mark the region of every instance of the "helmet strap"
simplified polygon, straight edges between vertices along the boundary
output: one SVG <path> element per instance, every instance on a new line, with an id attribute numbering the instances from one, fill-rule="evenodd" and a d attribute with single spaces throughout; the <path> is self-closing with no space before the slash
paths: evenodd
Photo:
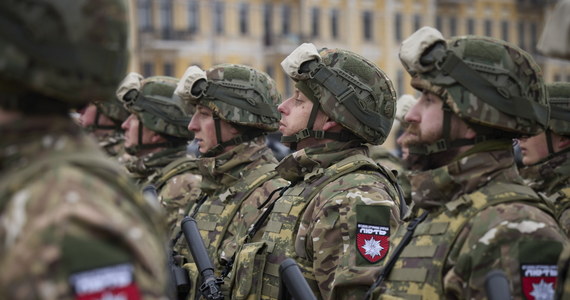
<path id="1" fill-rule="evenodd" d="M 545 132 L 547 146 L 548 148 L 549 156 L 554 154 L 555 153 L 553 145 L 552 131 L 550 129 L 546 129 Z"/>
<path id="2" fill-rule="evenodd" d="M 125 147 L 126 152 L 131 155 L 137 155 L 138 152 L 142 150 L 154 149 L 158 148 L 167 147 L 176 147 L 180 145 L 180 143 L 169 141 L 158 143 L 143 144 L 142 142 L 143 136 L 143 128 L 144 126 L 142 122 L 138 116 L 137 117 L 138 121 L 139 119 L 138 136 L 138 144 L 133 146 L 127 147 Z"/>
<path id="3" fill-rule="evenodd" d="M 256 138 L 265 134 L 262 130 L 250 130 L 229 140 L 224 142 L 222 141 L 221 124 L 221 119 L 217 116 L 213 116 L 215 128 L 216 133 L 217 145 L 202 154 L 202 156 L 207 157 L 213 157 L 223 153 L 224 149 L 229 146 L 238 145 L 242 143 L 250 141 Z"/>
<path id="4" fill-rule="evenodd" d="M 121 130 L 121 125 L 119 124 L 113 120 L 112 120 L 115 125 L 100 125 L 100 116 L 102 115 L 99 108 L 97 106 L 96 111 L 95 120 L 95 124 L 89 129 L 94 130 L 98 130 L 96 129 L 103 130 Z"/>

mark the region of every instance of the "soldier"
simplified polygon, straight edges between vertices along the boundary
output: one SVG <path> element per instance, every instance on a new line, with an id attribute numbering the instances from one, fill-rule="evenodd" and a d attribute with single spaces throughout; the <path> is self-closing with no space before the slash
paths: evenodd
<path id="1" fill-rule="evenodd" d="M 545 55 L 565 59 L 570 59 L 570 18 L 567 17 L 570 15 L 570 0 L 560 0 L 552 11 L 552 15 L 548 19 L 543 31 L 539 42 L 537 46 L 538 50 Z"/>
<path id="2" fill-rule="evenodd" d="M 125 77 L 117 90 L 117 98 L 123 102 L 130 115 L 123 123 L 122 127 L 125 131 L 125 150 L 134 157 L 126 166 L 139 187 L 143 189 L 148 186 L 153 186 L 157 192 L 158 199 L 166 211 L 167 227 L 170 233 L 174 232 L 179 219 L 184 216 L 185 208 L 196 201 L 200 193 L 200 184 L 201 178 L 194 160 L 187 152 L 188 141 L 193 138 L 193 134 L 187 130 L 186 125 L 190 119 L 190 108 L 186 107 L 179 97 L 173 94 L 179 79 L 165 76 L 153 76 L 145 79 L 139 74 L 132 72 Z"/>
<path id="3" fill-rule="evenodd" d="M 553 205 L 556 218 L 567 235 L 570 230 L 570 195 L 570 163 L 569 159 L 570 141 L 570 83 L 559 82 L 547 85 L 548 96 L 551 109 L 550 120 L 546 131 L 531 137 L 520 138 L 519 142 L 522 154 L 522 161 L 526 168 L 520 170 L 521 174 L 528 182 L 533 189 L 541 194 Z"/>
<path id="4" fill-rule="evenodd" d="M 222 64 L 205 71 L 195 66 L 189 67 L 181 80 L 176 93 L 196 107 L 196 111 L 187 128 L 194 132 L 201 156 L 198 162 L 200 171 L 203 176 L 201 201 L 188 211 L 196 220 L 209 254 L 214 263 L 216 275 L 223 277 L 228 281 L 223 285 L 226 295 L 231 284 L 226 276 L 231 268 L 231 262 L 236 246 L 236 241 L 242 237 L 259 212 L 258 207 L 273 197 L 273 191 L 286 185 L 286 181 L 278 177 L 275 169 L 277 162 L 272 152 L 266 144 L 265 134 L 274 131 L 278 128 L 279 116 L 277 106 L 281 101 L 275 82 L 265 73 L 244 65 Z M 191 281 L 197 284 L 199 273 L 194 263 L 190 263 L 185 266 L 189 271 Z M 197 293 L 198 286 L 192 286 L 191 298 Z M 182 244 L 175 249 L 180 250 Z"/>
<path id="5" fill-rule="evenodd" d="M 125 109 L 120 101 L 113 96 L 112 99 L 107 101 L 95 101 L 77 110 L 80 115 L 79 123 L 84 129 L 97 139 L 101 148 L 110 156 L 116 159 L 121 163 L 125 163 L 128 158 L 123 145 L 124 141 L 124 132 L 120 125 L 129 117 L 129 112 Z"/>
<path id="6" fill-rule="evenodd" d="M 294 94 L 280 105 L 281 119 L 279 130 L 283 135 L 282 141 L 295 151 L 283 159 L 277 167 L 280 176 L 292 182 L 290 186 L 281 192 L 281 197 L 264 205 L 264 213 L 255 222 L 237 256 L 234 271 L 235 283 L 231 296 L 242 299 L 277 299 L 279 287 L 278 266 L 286 257 L 295 258 L 316 296 L 323 299 L 344 298 L 360 298 L 366 290 L 365 285 L 371 283 L 388 250 L 390 234 L 399 224 L 402 203 L 394 186 L 396 181 L 394 175 L 369 157 L 367 144 L 382 144 L 391 128 L 395 111 L 396 95 L 392 83 L 382 71 L 368 60 L 354 53 L 341 49 L 317 50 L 314 45 L 306 43 L 300 46 L 281 63 L 285 72 L 297 82 Z"/>
<path id="7" fill-rule="evenodd" d="M 117 84 L 125 74 L 128 58 L 128 14 L 126 1 L 116 0 L 101 1 L 83 0 L 32 0 L 28 1 L 0 0 L 0 120 L 0 245 L 0 294 L 3 299 L 128 299 L 166 299 L 167 274 L 164 235 L 156 214 L 129 182 L 128 178 L 70 118 L 69 111 L 87 104 L 92 99 L 110 99 Z"/>
<path id="8" fill-rule="evenodd" d="M 400 50 L 400 57 L 404 66 L 412 76 L 411 85 L 422 92 L 420 99 L 404 117 L 409 124 L 410 137 L 407 142 L 411 153 L 419 153 L 424 159 L 423 169 L 410 175 L 414 205 L 424 210 L 420 217 L 400 227 L 393 239 L 391 247 L 398 250 L 392 254 L 376 284 L 381 284 L 380 299 L 393 299 L 397 297 L 419 299 L 485 299 L 485 275 L 494 269 L 502 269 L 510 279 L 513 299 L 552 299 L 556 277 L 556 263 L 566 238 L 542 200 L 531 188 L 524 186 L 516 168 L 512 147 L 512 138 L 536 134 L 543 130 L 548 121 L 548 108 L 545 88 L 540 70 L 529 54 L 506 42 L 490 38 L 473 36 L 457 37 L 445 42 L 440 32 L 430 27 L 424 27 L 404 41 Z"/>

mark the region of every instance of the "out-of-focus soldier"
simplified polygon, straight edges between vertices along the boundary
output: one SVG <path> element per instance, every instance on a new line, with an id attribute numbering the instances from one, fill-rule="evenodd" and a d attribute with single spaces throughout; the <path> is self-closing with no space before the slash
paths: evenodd
<path id="1" fill-rule="evenodd" d="M 566 59 L 570 59 L 570 0 L 559 0 L 552 12 L 552 14 L 548 19 L 543 31 L 537 47 L 539 51 L 546 55 Z"/>
<path id="2" fill-rule="evenodd" d="M 546 131 L 537 135 L 518 139 L 522 155 L 522 162 L 526 167 L 520 170 L 521 175 L 533 189 L 541 194 L 552 204 L 556 218 L 568 236 L 570 228 L 570 174 L 570 83 L 558 82 L 546 85 L 551 109 L 549 124 Z"/>
<path id="3" fill-rule="evenodd" d="M 79 124 L 98 141 L 100 147 L 111 157 L 115 158 L 121 163 L 127 162 L 128 157 L 123 146 L 124 140 L 124 132 L 120 125 L 127 119 L 130 113 L 125 109 L 123 105 L 116 97 L 112 97 L 109 101 L 95 101 L 77 110 L 80 115 Z"/>
<path id="4" fill-rule="evenodd" d="M 227 276 L 231 268 L 231 261 L 237 246 L 237 240 L 241 239 L 260 212 L 259 206 L 277 196 L 273 192 L 288 184 L 285 180 L 278 177 L 275 169 L 277 162 L 272 151 L 266 144 L 265 134 L 274 131 L 278 128 L 279 116 L 277 106 L 281 101 L 281 96 L 278 92 L 274 80 L 264 73 L 248 66 L 233 64 L 221 64 L 204 71 L 196 66 L 188 67 L 175 93 L 195 107 L 195 113 L 187 128 L 194 133 L 201 154 L 198 164 L 202 177 L 202 196 L 197 204 L 187 209 L 189 215 L 195 218 L 209 255 L 213 262 L 216 276 L 223 277 L 226 282 L 222 287 L 227 298 L 232 279 Z M 199 287 L 199 273 L 195 264 L 191 262 L 185 265 L 189 271 L 192 288 L 189 297 L 194 297 Z M 175 249 L 192 261 L 184 241 L 180 241 Z M 237 281 L 248 281 L 242 277 Z"/>
<path id="5" fill-rule="evenodd" d="M 548 122 L 549 109 L 541 71 L 528 53 L 506 42 L 486 37 L 456 37 L 446 41 L 436 29 L 424 27 L 404 41 L 400 50 L 400 57 L 404 66 L 412 76 L 411 85 L 422 92 L 420 99 L 407 113 L 405 119 L 410 123 L 409 131 L 412 136 L 407 142 L 411 152 L 423 155 L 423 169 L 410 175 L 413 204 L 424 211 L 419 217 L 401 226 L 392 241 L 391 249 L 402 249 L 393 253 L 388 264 L 393 268 L 385 268 L 378 278 L 380 299 L 486 299 L 485 277 L 493 269 L 502 269 L 510 279 L 514 299 L 551 298 L 554 293 L 558 257 L 567 240 L 545 202 L 529 187 L 525 186 L 516 168 L 512 147 L 512 138 L 536 134 L 544 130 Z"/>
<path id="6" fill-rule="evenodd" d="M 5 0 L 0 3 L 0 160 L 0 298 L 9 299 L 165 299 L 167 282 L 166 255 L 163 231 L 155 211 L 146 203 L 117 164 L 106 156 L 92 139 L 84 135 L 81 129 L 70 118 L 69 111 L 85 105 L 92 99 L 110 99 L 116 86 L 125 74 L 128 57 L 128 17 L 126 1 L 64 0 L 60 1 L 34 0 L 27 1 Z"/>
<path id="7" fill-rule="evenodd" d="M 380 166 L 369 157 L 367 144 L 382 144 L 390 131 L 396 107 L 396 94 L 390 79 L 375 65 L 363 57 L 342 49 L 325 49 L 318 51 L 314 45 L 306 43 L 300 46 L 281 63 L 285 72 L 297 82 L 294 94 L 280 105 L 281 119 L 279 130 L 283 135 L 282 141 L 296 151 L 284 158 L 276 169 L 280 175 L 291 182 L 278 199 L 265 205 L 263 215 L 252 226 L 255 230 L 240 248 L 233 270 L 235 279 L 232 296 L 244 299 L 277 299 L 279 287 L 278 266 L 287 256 L 296 260 L 312 290 L 319 299 L 360 299 L 366 290 L 365 286 L 371 284 L 389 249 L 390 235 L 400 223 L 400 212 L 405 206 L 395 187 L 396 179 L 388 169 Z"/>
<path id="8" fill-rule="evenodd" d="M 187 154 L 187 144 L 194 136 L 186 127 L 191 117 L 190 110 L 174 92 L 179 79 L 165 76 L 153 76 L 146 78 L 139 74 L 132 72 L 126 76 L 117 89 L 117 98 L 123 102 L 130 115 L 123 123 L 122 127 L 125 131 L 125 150 L 134 157 L 125 165 L 139 187 L 143 189 L 151 185 L 155 188 L 160 204 L 166 209 L 167 227 L 171 234 L 175 231 L 177 220 L 184 216 L 186 207 L 197 200 L 200 193 L 200 184 L 201 178 L 194 158 Z"/>

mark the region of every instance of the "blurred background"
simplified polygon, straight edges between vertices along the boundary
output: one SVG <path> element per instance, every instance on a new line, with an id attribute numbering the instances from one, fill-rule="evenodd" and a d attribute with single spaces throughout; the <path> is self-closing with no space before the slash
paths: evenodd
<path id="1" fill-rule="evenodd" d="M 188 66 L 197 65 L 204 69 L 220 63 L 232 63 L 247 64 L 266 72 L 275 79 L 284 98 L 291 94 L 293 83 L 282 71 L 279 63 L 302 42 L 312 42 L 318 47 L 343 48 L 356 52 L 374 61 L 392 79 L 399 96 L 405 94 L 418 95 L 409 85 L 409 76 L 401 66 L 398 56 L 400 42 L 424 25 L 438 28 L 445 37 L 471 34 L 495 37 L 511 42 L 531 53 L 542 68 L 546 82 L 561 81 L 570 81 L 570 61 L 546 57 L 536 52 L 536 46 L 546 20 L 556 4 L 555 0 L 326 0 L 130 0 L 132 8 L 132 40 L 133 54 L 131 58 L 130 71 L 139 72 L 145 76 L 162 75 L 181 77 Z M 385 143 L 386 149 L 395 149 L 395 137 L 391 136 Z"/>

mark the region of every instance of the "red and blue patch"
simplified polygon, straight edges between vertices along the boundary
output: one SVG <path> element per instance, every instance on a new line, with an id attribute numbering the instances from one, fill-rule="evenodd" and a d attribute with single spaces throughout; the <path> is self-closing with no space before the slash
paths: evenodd
<path id="1" fill-rule="evenodd" d="M 389 246 L 390 228 L 386 226 L 372 225 L 371 224 L 357 223 L 356 244 L 357 249 L 361 256 L 367 261 L 371 263 L 375 263 L 383 259 L 389 251 Z"/>
<path id="2" fill-rule="evenodd" d="M 554 299 L 554 297 L 556 286 L 556 281 L 558 273 L 556 265 L 522 265 L 521 268 L 522 279 L 521 277 L 522 286 L 522 290 L 525 297 L 530 300 L 550 299 Z"/>

